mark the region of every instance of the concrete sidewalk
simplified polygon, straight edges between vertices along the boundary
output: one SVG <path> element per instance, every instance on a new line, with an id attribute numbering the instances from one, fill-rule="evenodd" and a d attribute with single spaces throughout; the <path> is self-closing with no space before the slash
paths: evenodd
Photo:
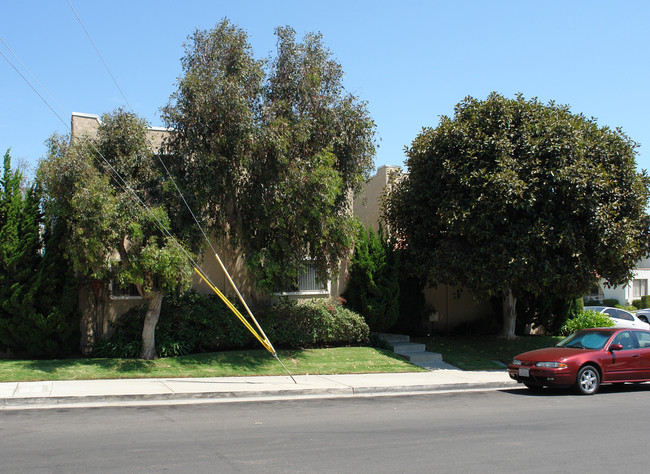
<path id="1" fill-rule="evenodd" d="M 459 390 L 480 390 L 516 387 L 517 383 L 511 380 L 505 370 L 480 372 L 455 370 L 435 370 L 428 372 L 383 374 L 307 375 L 294 376 L 296 383 L 288 376 L 134 379 L 71 381 L 13 382 L 0 383 L 0 410 L 7 409 L 82 407 L 117 405 L 141 405 L 227 401 L 242 401 L 268 399 L 286 399 L 302 397 L 343 397 L 435 392 Z"/>

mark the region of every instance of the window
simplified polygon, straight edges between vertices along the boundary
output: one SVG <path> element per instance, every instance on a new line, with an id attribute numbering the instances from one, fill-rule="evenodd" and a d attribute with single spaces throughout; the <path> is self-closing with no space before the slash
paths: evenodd
<path id="1" fill-rule="evenodd" d="M 648 294 L 647 287 L 648 279 L 634 279 L 633 282 L 633 298 L 640 298 Z"/>
<path id="2" fill-rule="evenodd" d="M 608 314 L 611 317 L 617 319 L 632 321 L 634 321 L 634 317 L 629 313 L 625 311 L 617 309 L 612 308 L 604 311 L 604 313 Z"/>
<path id="3" fill-rule="evenodd" d="M 619 333 L 612 342 L 612 344 L 621 344 L 623 350 L 627 350 L 634 349 L 638 346 L 635 340 L 633 335 L 628 331 Z"/>
<path id="4" fill-rule="evenodd" d="M 135 285 L 134 284 L 130 284 L 124 287 L 119 286 L 115 280 L 111 280 L 110 285 L 110 292 L 111 298 L 141 298 L 141 297 Z"/>
<path id="5" fill-rule="evenodd" d="M 318 295 L 329 294 L 330 289 L 329 286 L 329 282 L 323 282 L 318 279 L 316 269 L 313 263 L 307 260 L 304 265 L 304 270 L 302 274 L 300 274 L 295 284 L 291 287 L 283 291 L 278 292 L 279 294 Z"/>

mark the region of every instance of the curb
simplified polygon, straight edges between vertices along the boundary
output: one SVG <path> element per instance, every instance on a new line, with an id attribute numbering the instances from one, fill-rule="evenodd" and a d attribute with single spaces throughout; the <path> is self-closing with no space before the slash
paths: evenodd
<path id="1" fill-rule="evenodd" d="M 431 384 L 396 386 L 378 386 L 311 388 L 271 390 L 229 391 L 178 393 L 99 395 L 0 398 L 0 411 L 4 409 L 34 409 L 84 407 L 95 407 L 117 405 L 141 405 L 193 403 L 244 402 L 258 400 L 285 400 L 313 398 L 340 398 L 378 396 L 393 396 L 462 391 L 485 391 L 517 387 L 517 383 L 505 382 L 468 383 Z"/>

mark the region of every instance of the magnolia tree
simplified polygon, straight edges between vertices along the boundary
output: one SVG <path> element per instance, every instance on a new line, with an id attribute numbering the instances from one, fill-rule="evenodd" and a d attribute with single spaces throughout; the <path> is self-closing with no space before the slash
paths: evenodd
<path id="1" fill-rule="evenodd" d="M 549 293 L 568 298 L 580 296 L 602 277 L 611 285 L 619 285 L 631 279 L 636 263 L 650 252 L 649 219 L 646 209 L 649 192 L 649 177 L 635 168 L 635 143 L 621 131 L 598 126 L 595 120 L 571 113 L 568 107 L 523 98 L 507 99 L 493 92 L 485 101 L 468 97 L 456 106 L 453 118 L 443 117 L 437 127 L 424 129 L 407 150 L 408 174 L 396 182 L 394 191 L 385 202 L 385 213 L 392 231 L 403 240 L 408 255 L 433 285 L 444 283 L 468 288 L 478 295 L 503 297 L 504 335 L 511 338 L 515 335 L 517 295 Z"/>
<path id="2" fill-rule="evenodd" d="M 169 237 L 170 233 L 182 240 L 187 230 L 178 224 L 184 221 L 180 215 L 170 215 L 177 207 L 175 198 L 165 189 L 166 178 L 147 138 L 148 123 L 134 115 L 119 109 L 113 113 L 103 115 L 96 139 L 77 137 L 71 143 L 68 137 L 53 136 L 49 141 L 48 157 L 40 163 L 39 174 L 47 196 L 46 211 L 68 226 L 68 251 L 77 269 L 90 289 L 82 337 L 82 347 L 92 345 L 94 337 L 102 334 L 101 327 L 107 295 L 107 282 L 111 279 L 121 286 L 133 284 L 148 306 L 143 328 L 141 358 L 156 358 L 155 341 L 155 329 L 159 316 L 163 294 L 187 288 L 191 282 L 192 269 L 179 241 Z"/>
<path id="3" fill-rule="evenodd" d="M 245 32 L 225 20 L 212 29 L 196 31 L 187 42 L 177 89 L 162 112 L 167 125 L 175 130 L 169 145 L 176 158 L 172 162 L 173 172 L 201 218 L 215 234 L 239 248 L 260 289 L 271 291 L 289 287 L 294 283 L 306 258 L 311 260 L 323 279 L 338 269 L 341 258 L 350 254 L 354 241 L 353 219 L 349 210 L 350 196 L 363 182 L 373 168 L 374 144 L 374 124 L 368 114 L 366 104 L 344 90 L 342 68 L 323 44 L 321 34 L 309 34 L 300 42 L 291 28 L 277 28 L 277 53 L 266 61 L 255 59 Z"/>

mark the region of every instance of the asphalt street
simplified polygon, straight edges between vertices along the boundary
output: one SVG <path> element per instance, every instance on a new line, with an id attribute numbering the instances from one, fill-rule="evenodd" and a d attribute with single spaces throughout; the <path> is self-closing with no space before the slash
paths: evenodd
<path id="1" fill-rule="evenodd" d="M 471 472 L 492 473 L 515 472 L 648 472 L 647 439 L 650 417 L 646 409 L 650 396 L 650 384 L 604 387 L 597 396 L 578 396 L 569 391 L 545 391 L 539 395 L 520 387 L 500 390 L 359 398 L 285 400 L 191 405 L 16 410 L 0 412 L 0 472 L 221 472 Z"/>

